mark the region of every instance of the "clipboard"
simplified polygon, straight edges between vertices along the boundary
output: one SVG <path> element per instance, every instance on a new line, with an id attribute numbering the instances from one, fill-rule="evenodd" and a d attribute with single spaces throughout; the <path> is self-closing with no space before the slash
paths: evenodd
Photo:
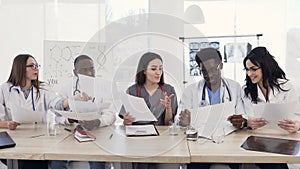
<path id="1" fill-rule="evenodd" d="M 14 147 L 16 146 L 16 144 L 6 131 L 2 132 L 0 132 L 0 149 Z"/>
<path id="2" fill-rule="evenodd" d="M 300 143 L 300 141 L 296 140 L 283 139 L 277 138 L 265 137 L 253 136 L 249 136 L 246 140 L 241 146 L 243 148 L 247 150 L 265 152 L 274 153 L 288 155 L 295 155 L 299 153 Z"/>
<path id="3" fill-rule="evenodd" d="M 149 125 L 131 125 L 125 126 L 125 132 L 126 136 L 130 137 L 141 136 L 158 136 L 159 134 L 159 133 L 156 128 L 155 125 L 151 125 L 151 124 Z"/>

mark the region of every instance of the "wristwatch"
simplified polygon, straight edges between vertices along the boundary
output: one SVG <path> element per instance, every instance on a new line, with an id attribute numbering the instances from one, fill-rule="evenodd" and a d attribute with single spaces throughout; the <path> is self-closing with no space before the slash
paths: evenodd
<path id="1" fill-rule="evenodd" d="M 244 121 L 243 121 L 241 126 L 240 129 L 245 128 L 243 127 L 247 127 L 247 120 L 245 118 Z"/>

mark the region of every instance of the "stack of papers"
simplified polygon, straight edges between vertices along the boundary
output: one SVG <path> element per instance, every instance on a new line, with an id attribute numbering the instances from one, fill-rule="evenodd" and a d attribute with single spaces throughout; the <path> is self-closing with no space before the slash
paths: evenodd
<path id="1" fill-rule="evenodd" d="M 77 141 L 82 142 L 87 142 L 96 140 L 96 137 L 90 133 L 86 131 L 82 130 L 75 130 L 74 137 Z"/>
<path id="2" fill-rule="evenodd" d="M 132 125 L 128 126 L 125 126 L 125 132 L 127 136 L 155 136 L 159 135 L 159 134 L 154 125 Z"/>

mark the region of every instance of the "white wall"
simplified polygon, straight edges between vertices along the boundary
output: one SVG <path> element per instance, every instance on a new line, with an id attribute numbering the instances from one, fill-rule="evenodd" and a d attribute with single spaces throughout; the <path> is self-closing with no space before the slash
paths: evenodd
<path id="1" fill-rule="evenodd" d="M 149 11 L 163 14 L 167 14 L 171 17 L 182 18 L 184 10 L 190 5 L 195 4 L 199 5 L 203 10 L 205 18 L 205 24 L 199 25 L 181 25 L 175 22 L 173 26 L 159 27 L 156 22 L 149 27 L 151 31 L 160 32 L 171 37 L 164 37 L 160 38 L 154 37 L 145 41 L 146 45 L 160 50 L 163 49 L 172 56 L 175 56 L 182 61 L 182 48 L 187 47 L 178 44 L 179 42 L 175 40 L 178 36 L 198 36 L 199 31 L 206 35 L 250 34 L 261 33 L 264 35 L 260 40 L 260 45 L 266 46 L 275 57 L 281 66 L 286 70 L 286 44 L 287 26 L 297 22 L 300 15 L 296 7 L 298 2 L 295 0 L 276 0 L 272 1 L 266 0 L 248 0 L 238 1 L 234 0 L 210 1 L 185 1 L 180 0 L 176 1 L 170 0 L 161 1 L 157 0 L 150 0 Z M 30 53 L 34 55 L 39 62 L 43 65 L 43 40 L 86 41 L 92 40 L 97 41 L 104 36 L 110 36 L 109 34 L 103 35 L 98 35 L 97 32 L 105 26 L 105 6 L 104 1 L 82 1 L 74 0 L 54 1 L 46 0 L 42 1 L 32 0 L 25 1 L 19 0 L 2 0 L 0 6 L 0 20 L 1 24 L 0 33 L 0 50 L 1 58 L 5 61 L 1 63 L 0 81 L 3 82 L 7 79 L 9 74 L 13 57 L 20 53 Z M 178 63 L 169 65 L 169 61 L 164 63 L 169 66 L 169 72 L 174 72 L 175 78 L 180 84 L 183 78 L 182 69 Z M 227 66 L 225 74 L 229 77 L 234 77 L 234 71 L 233 66 Z M 235 74 L 239 76 L 241 67 L 237 66 Z M 241 76 L 236 78 L 242 83 L 243 79 Z M 101 40 L 110 39 L 107 37 Z M 173 83 L 172 78 L 169 80 Z M 296 88 L 300 88 L 297 84 Z"/>

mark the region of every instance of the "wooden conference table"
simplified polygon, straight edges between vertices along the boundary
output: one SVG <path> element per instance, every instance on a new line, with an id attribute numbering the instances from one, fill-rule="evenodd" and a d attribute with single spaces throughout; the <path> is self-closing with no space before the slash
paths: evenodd
<path id="1" fill-rule="evenodd" d="M 294 156 L 243 150 L 240 146 L 246 139 L 250 135 L 261 136 L 257 131 L 240 130 L 225 137 L 224 143 L 218 144 L 213 143 L 209 140 L 200 138 L 196 141 L 187 141 L 183 132 L 176 136 L 169 135 L 167 126 L 157 126 L 160 136 L 136 137 L 126 137 L 124 133 L 124 126 L 110 126 L 98 129 L 92 132 L 97 137 L 96 141 L 92 142 L 80 143 L 75 140 L 70 132 L 63 130 L 64 126 L 61 126 L 61 133 L 56 136 L 38 135 L 46 134 L 46 126 L 42 125 L 22 125 L 15 130 L 9 130 L 1 129 L 0 131 L 7 131 L 17 144 L 15 148 L 0 149 L 0 159 L 17 159 L 40 160 L 67 160 L 90 161 L 128 162 L 145 162 L 168 163 L 212 162 L 223 163 L 300 163 L 300 158 L 299 153 Z M 300 140 L 299 133 L 288 135 L 272 135 L 278 137 Z"/>
<path id="2" fill-rule="evenodd" d="M 190 163 L 190 156 L 186 139 L 183 132 L 176 136 L 169 136 L 168 127 L 158 126 L 157 128 L 160 134 L 159 136 L 135 137 L 126 137 L 124 127 L 122 126 L 111 126 L 100 128 L 92 132 L 97 137 L 96 141 L 92 142 L 79 143 L 70 132 L 64 130 L 65 126 L 61 126 L 61 133 L 56 136 L 42 135 L 46 133 L 46 126 L 42 125 L 26 125 L 22 124 L 15 130 L 7 130 L 1 129 L 0 131 L 7 131 L 16 143 L 16 147 L 12 148 L 2 149 L 0 151 L 0 159 L 17 159 L 40 160 L 67 160 L 90 161 L 130 162 L 146 162 L 169 163 Z"/>

